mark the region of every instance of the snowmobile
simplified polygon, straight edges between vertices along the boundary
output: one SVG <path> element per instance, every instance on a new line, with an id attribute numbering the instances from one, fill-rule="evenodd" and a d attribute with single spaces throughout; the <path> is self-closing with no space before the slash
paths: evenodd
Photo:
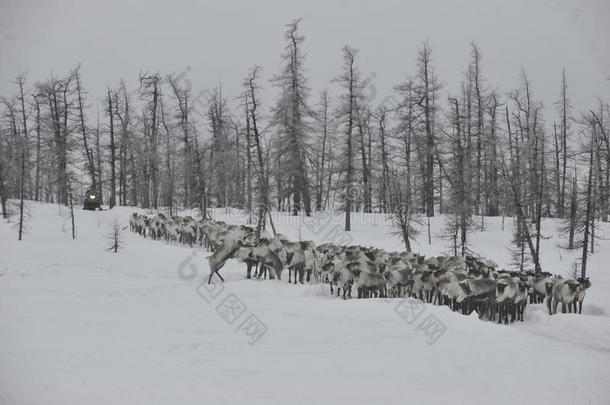
<path id="1" fill-rule="evenodd" d="M 99 194 L 96 190 L 90 189 L 86 192 L 85 196 L 83 209 L 86 210 L 94 210 L 98 209 L 101 210 L 101 202 L 102 204 L 101 198 Z"/>

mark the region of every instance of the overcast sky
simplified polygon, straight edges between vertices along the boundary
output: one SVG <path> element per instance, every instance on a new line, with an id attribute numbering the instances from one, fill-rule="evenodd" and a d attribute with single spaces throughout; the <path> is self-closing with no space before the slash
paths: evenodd
<path id="1" fill-rule="evenodd" d="M 188 76 L 194 92 L 223 83 L 225 95 L 235 97 L 241 81 L 254 63 L 264 66 L 264 77 L 269 78 L 278 71 L 279 55 L 284 46 L 283 33 L 287 22 L 302 16 L 301 32 L 306 36 L 305 49 L 312 93 L 316 95 L 341 70 L 341 46 L 348 44 L 359 49 L 358 61 L 364 76 L 370 76 L 379 94 L 373 103 L 380 101 L 395 85 L 414 72 L 416 52 L 426 38 L 431 42 L 436 70 L 447 91 L 455 93 L 469 59 L 469 43 L 474 40 L 483 54 L 483 72 L 488 82 L 504 92 L 516 87 L 521 67 L 527 71 L 537 97 L 545 103 L 547 118 L 553 119 L 553 102 L 558 98 L 561 69 L 566 67 L 572 104 L 582 110 L 593 107 L 597 96 L 610 101 L 610 0 L 476 0 L 380 1 L 284 0 L 148 1 L 108 0 L 101 1 L 67 0 L 0 0 L 0 96 L 14 92 L 11 82 L 18 71 L 28 71 L 31 80 L 45 79 L 52 72 L 61 75 L 80 62 L 85 86 L 91 102 L 102 96 L 107 85 L 116 86 L 122 76 L 131 88 L 136 88 L 139 70 L 159 71 L 163 74 L 190 69 Z"/>

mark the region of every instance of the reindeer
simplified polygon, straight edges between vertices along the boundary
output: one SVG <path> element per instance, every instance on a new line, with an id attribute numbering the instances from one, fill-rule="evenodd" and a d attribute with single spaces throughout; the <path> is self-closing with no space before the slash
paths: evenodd
<path id="1" fill-rule="evenodd" d="M 147 217 L 143 216 L 138 216 L 135 221 L 135 229 L 137 233 L 145 238 L 146 238 L 146 231 L 149 225 L 149 220 Z"/>
<path id="2" fill-rule="evenodd" d="M 549 275 L 540 275 L 536 276 L 531 275 L 527 277 L 527 284 L 531 289 L 532 293 L 530 296 L 530 303 L 541 303 L 546 297 L 547 307 L 550 315 L 552 311 L 551 305 L 553 297 L 553 292 L 554 286 L 558 279 L 551 277 L 549 273 Z"/>
<path id="3" fill-rule="evenodd" d="M 150 219 L 150 229 L 151 237 L 156 240 L 161 238 L 165 230 L 165 225 L 166 217 L 161 213 L 160 213 Z"/>
<path id="4" fill-rule="evenodd" d="M 165 223 L 165 237 L 166 241 L 171 243 L 171 242 L 175 243 L 179 242 L 180 238 L 180 227 L 176 222 L 174 219 L 168 218 Z"/>
<path id="5" fill-rule="evenodd" d="M 136 223 L 138 216 L 139 215 L 135 212 L 130 216 L 129 223 L 130 231 L 135 232 L 136 230 Z"/>
<path id="6" fill-rule="evenodd" d="M 498 315 L 498 323 L 502 323 L 503 319 L 505 324 L 509 324 L 508 316 L 510 312 L 514 321 L 515 316 L 513 310 L 514 310 L 515 299 L 518 292 L 518 282 L 511 278 L 504 278 L 497 281 L 496 285 L 495 302 Z"/>
<path id="7" fill-rule="evenodd" d="M 281 275 L 284 265 L 284 263 L 281 258 L 281 244 L 276 240 L 261 239 L 259 245 L 254 248 L 254 253 L 257 258 L 257 261 L 260 266 L 257 277 L 259 277 L 268 269 L 270 269 L 269 278 L 281 280 Z"/>
<path id="8" fill-rule="evenodd" d="M 588 277 L 586 278 L 578 278 L 577 280 L 579 284 L 577 288 L 577 293 L 575 299 L 571 305 L 573 305 L 574 313 L 576 313 L 578 303 L 578 313 L 581 314 L 582 312 L 582 304 L 584 300 L 586 294 L 586 290 L 591 287 L 591 283 Z M 570 303 L 569 306 L 570 308 Z"/>
<path id="9" fill-rule="evenodd" d="M 330 282 L 337 286 L 337 297 L 339 297 L 341 291 L 343 291 L 343 299 L 346 299 L 346 295 L 351 298 L 351 288 L 353 284 L 354 279 L 354 275 L 350 268 L 358 268 L 358 262 L 347 263 L 339 259 L 335 259 L 332 263 L 333 269 L 330 276 Z"/>
<path id="10" fill-rule="evenodd" d="M 429 295 L 430 289 L 429 285 L 430 281 L 430 277 L 433 271 L 428 268 L 427 264 L 423 263 L 424 264 L 419 264 L 413 274 L 413 286 L 412 295 L 416 297 L 425 302 L 429 302 Z"/>
<path id="11" fill-rule="evenodd" d="M 270 273 L 270 278 L 281 277 L 281 273 L 286 259 L 285 253 L 283 249 L 283 243 L 277 237 L 272 237 L 266 232 L 261 232 L 261 235 L 257 243 L 254 230 L 243 242 L 254 249 L 254 254 L 257 259 L 255 266 L 255 278 L 267 278 L 267 265 L 265 262 L 271 263 L 273 272 Z M 271 256 L 276 256 L 279 261 L 279 265 L 277 261 Z M 270 256 L 265 260 L 265 256 Z"/>
<path id="12" fill-rule="evenodd" d="M 286 266 L 289 270 L 289 284 L 291 281 L 291 273 L 294 272 L 294 284 L 297 284 L 297 273 L 298 275 L 298 282 L 303 283 L 305 279 L 305 274 L 307 272 L 306 281 L 310 281 L 312 272 L 316 269 L 316 255 L 315 244 L 310 241 L 304 241 L 295 243 L 291 242 L 282 242 L 283 248 L 286 255 Z"/>
<path id="13" fill-rule="evenodd" d="M 382 274 L 377 273 L 375 264 L 370 261 L 364 269 L 359 268 L 351 269 L 348 265 L 354 276 L 353 287 L 357 289 L 358 298 L 369 298 L 373 294 L 380 297 L 387 297 L 386 286 L 386 281 Z"/>
<path id="14" fill-rule="evenodd" d="M 235 227 L 231 232 L 224 236 L 222 245 L 211 255 L 208 258 L 210 269 L 210 274 L 208 280 L 209 285 L 214 274 L 216 274 L 224 283 L 224 278 L 219 274 L 219 270 L 223 267 L 227 260 L 235 255 L 239 248 L 243 246 L 243 239 L 251 233 L 251 228 L 244 226 Z"/>
<path id="15" fill-rule="evenodd" d="M 413 283 L 412 274 L 412 269 L 406 265 L 402 266 L 398 266 L 394 265 L 391 269 L 387 270 L 383 273 L 384 278 L 386 281 L 386 289 L 388 293 L 398 297 L 406 296 L 406 291 L 411 287 Z"/>
<path id="16" fill-rule="evenodd" d="M 192 247 L 194 242 L 196 241 L 196 235 L 197 229 L 195 224 L 191 221 L 185 219 L 182 224 L 179 225 L 179 229 L 180 241 L 184 244 L 188 244 Z"/>
<path id="17" fill-rule="evenodd" d="M 440 293 L 441 299 L 444 298 L 444 302 L 440 301 L 441 304 L 446 303 L 451 309 L 456 310 L 458 307 L 457 298 L 460 293 L 460 288 L 459 283 L 467 279 L 467 275 L 457 271 L 447 271 L 436 283 L 436 287 Z"/>
<path id="18" fill-rule="evenodd" d="M 488 320 L 494 321 L 494 311 L 496 284 L 496 280 L 486 279 L 468 279 L 459 283 L 460 291 L 458 296 L 455 301 L 460 304 L 465 301 L 468 303 L 466 308 L 462 307 L 464 313 L 470 313 L 473 309 L 478 311 L 480 317 L 483 317 L 486 313 L 489 317 Z"/>
<path id="19" fill-rule="evenodd" d="M 518 289 L 516 295 L 514 299 L 516 315 L 516 321 L 524 321 L 523 317 L 524 315 L 525 309 L 527 305 L 529 293 L 529 288 L 525 281 L 519 279 L 518 284 Z"/>
<path id="20" fill-rule="evenodd" d="M 563 304 L 562 305 L 562 313 L 566 313 L 566 306 L 571 303 L 577 298 L 579 282 L 575 280 L 562 280 L 557 282 L 556 282 L 553 288 L 553 311 L 552 313 L 556 314 L 559 303 Z"/>

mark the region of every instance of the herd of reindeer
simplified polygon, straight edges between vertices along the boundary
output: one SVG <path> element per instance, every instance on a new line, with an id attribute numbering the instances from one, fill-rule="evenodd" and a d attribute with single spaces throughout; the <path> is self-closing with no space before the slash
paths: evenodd
<path id="1" fill-rule="evenodd" d="M 283 270 L 288 269 L 288 283 L 323 282 L 330 285 L 330 293 L 348 299 L 354 290 L 359 298 L 384 297 L 414 297 L 428 303 L 443 305 L 467 315 L 476 311 L 481 319 L 507 323 L 522 320 L 527 303 L 546 303 L 549 313 L 555 314 L 560 303 L 563 311 L 582 313 L 582 304 L 587 290 L 591 285 L 589 278 L 567 279 L 545 272 L 499 270 L 492 262 L 473 256 L 440 256 L 427 258 L 411 252 L 387 252 L 382 249 L 362 246 L 343 246 L 327 243 L 317 245 L 311 241 L 294 242 L 280 234 L 272 236 L 264 229 L 257 238 L 254 228 L 244 225 L 236 225 L 210 219 L 197 220 L 191 217 L 168 217 L 161 213 L 146 216 L 133 213 L 130 219 L 130 229 L 141 236 L 169 242 L 203 246 L 213 253 L 208 257 L 210 269 L 208 284 L 214 275 L 224 281 L 219 271 L 230 258 L 246 264 L 246 277 L 281 279 Z"/>

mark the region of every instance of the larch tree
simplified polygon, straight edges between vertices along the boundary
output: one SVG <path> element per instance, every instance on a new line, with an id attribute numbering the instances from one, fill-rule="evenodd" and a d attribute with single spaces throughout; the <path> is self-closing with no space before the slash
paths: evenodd
<path id="1" fill-rule="evenodd" d="M 311 203 L 310 188 L 308 176 L 308 166 L 309 149 L 308 140 L 311 126 L 307 119 L 313 114 L 307 103 L 309 92 L 308 82 L 305 72 L 305 55 L 302 49 L 305 37 L 299 33 L 300 18 L 287 25 L 285 36 L 287 44 L 282 55 L 281 72 L 273 78 L 273 83 L 281 90 L 273 113 L 274 117 L 273 122 L 279 137 L 278 147 L 288 155 L 285 164 L 286 173 L 291 184 L 289 188 L 292 198 L 292 215 L 296 215 L 303 210 L 307 216 L 311 215 Z"/>
<path id="2" fill-rule="evenodd" d="M 353 144 L 353 134 L 354 128 L 357 118 L 358 100 L 361 90 L 361 83 L 360 74 L 354 60 L 358 51 L 348 46 L 343 46 L 343 71 L 335 80 L 339 82 L 344 92 L 340 97 L 340 103 L 337 114 L 341 119 L 345 134 L 345 139 L 344 162 L 343 167 L 345 174 L 343 185 L 344 195 L 345 231 L 351 231 L 351 211 L 354 197 L 358 194 L 353 191 L 358 189 L 354 187 Z"/>
<path id="3" fill-rule="evenodd" d="M 431 58 L 432 48 L 428 41 L 425 41 L 418 52 L 417 63 L 417 70 L 414 89 L 416 94 L 416 104 L 419 118 L 418 129 L 418 145 L 420 157 L 422 164 L 423 200 L 423 204 L 426 215 L 430 217 L 434 216 L 435 212 L 435 129 L 436 125 L 435 118 L 438 107 L 437 103 L 438 93 L 441 88 L 435 73 Z"/>
<path id="4" fill-rule="evenodd" d="M 161 86 L 161 78 L 159 74 L 141 73 L 139 78 L 141 97 L 145 103 L 143 118 L 145 127 L 146 147 L 145 153 L 148 164 L 147 172 L 144 176 L 144 197 L 143 201 L 145 208 L 157 208 L 159 200 L 159 169 L 158 146 L 159 138 L 158 134 L 159 126 L 159 109 Z"/>
<path id="5" fill-rule="evenodd" d="M 115 110 L 113 106 L 113 102 L 114 98 L 113 93 L 109 87 L 107 90 L 107 112 L 109 120 L 109 135 L 110 143 L 109 141 L 110 161 L 110 187 L 109 208 L 112 209 L 116 204 L 116 157 L 115 134 L 114 118 L 115 114 Z"/>

